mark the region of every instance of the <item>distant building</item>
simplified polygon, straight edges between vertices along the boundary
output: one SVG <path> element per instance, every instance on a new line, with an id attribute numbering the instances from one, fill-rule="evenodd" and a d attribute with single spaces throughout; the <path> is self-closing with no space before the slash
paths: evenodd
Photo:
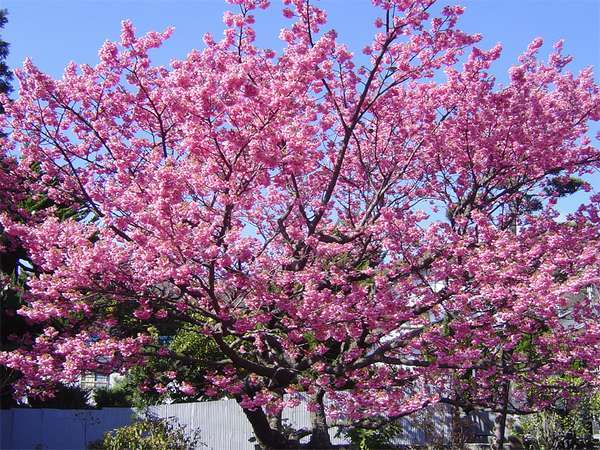
<path id="1" fill-rule="evenodd" d="M 117 373 L 113 373 L 109 375 L 104 374 L 100 373 L 95 373 L 91 372 L 85 374 L 80 377 L 79 387 L 85 390 L 93 390 L 105 388 L 108 389 L 112 388 L 115 384 L 122 376 Z"/>

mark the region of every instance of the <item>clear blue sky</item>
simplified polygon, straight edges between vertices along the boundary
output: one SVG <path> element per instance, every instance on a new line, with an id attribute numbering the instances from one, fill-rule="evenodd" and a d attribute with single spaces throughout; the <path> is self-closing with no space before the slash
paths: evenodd
<path id="1" fill-rule="evenodd" d="M 193 48 L 202 48 L 202 33 L 209 31 L 219 38 L 223 29 L 222 18 L 223 12 L 232 6 L 221 0 L 1 0 L 0 6 L 9 10 L 9 21 L 2 33 L 3 39 L 11 43 L 8 65 L 12 68 L 20 66 L 25 57 L 29 56 L 39 68 L 55 77 L 59 77 L 68 61 L 93 64 L 97 61 L 97 50 L 106 39 L 117 40 L 120 32 L 120 21 L 126 18 L 131 19 L 139 32 L 163 29 L 170 25 L 175 26 L 175 33 L 163 48 L 155 52 L 154 62 L 167 65 L 171 59 L 182 58 Z M 570 69 L 576 71 L 590 65 L 595 67 L 596 78 L 600 80 L 600 0 L 439 0 L 439 5 L 462 3 L 467 9 L 459 25 L 464 31 L 482 33 L 484 37 L 481 47 L 488 48 L 500 41 L 505 49 L 502 57 L 493 70 L 500 81 L 506 80 L 506 70 L 532 39 L 539 36 L 544 38 L 546 52 L 556 40 L 565 38 L 565 51 L 576 58 Z M 338 30 L 340 41 L 345 43 L 358 54 L 372 36 L 375 13 L 369 0 L 315 0 L 329 12 L 329 26 Z M 282 48 L 277 37 L 280 28 L 289 23 L 280 13 L 280 0 L 273 0 L 271 10 L 257 12 L 257 45 L 277 49 Z M 600 175 L 590 178 L 596 190 L 600 190 Z"/>
<path id="2" fill-rule="evenodd" d="M 155 61 L 164 65 L 172 58 L 183 58 L 190 49 L 202 46 L 201 36 L 207 30 L 219 37 L 223 27 L 221 19 L 224 10 L 231 6 L 220 0 L 1 0 L 0 7 L 9 9 L 9 22 L 3 32 L 4 39 L 12 44 L 8 62 L 11 67 L 18 67 L 27 55 L 44 71 L 58 77 L 67 63 L 72 60 L 82 63 L 96 63 L 98 49 L 105 39 L 118 40 L 120 20 L 127 18 L 133 21 L 139 32 L 161 30 L 170 25 L 175 26 L 175 33 L 167 45 L 156 54 Z M 485 38 L 481 46 L 488 47 L 501 41 L 505 49 L 504 55 L 496 71 L 501 74 L 534 37 L 541 36 L 548 45 L 561 38 L 566 39 L 566 51 L 575 56 L 575 70 L 588 65 L 600 66 L 600 0 L 440 0 L 440 5 L 458 3 L 468 7 L 460 26 L 467 32 L 481 32 Z M 374 11 L 369 0 L 316 0 L 329 12 L 330 26 L 338 31 L 341 40 L 358 53 L 372 36 Z M 278 30 L 288 21 L 281 17 L 278 0 L 274 0 L 272 10 L 257 12 L 259 45 L 276 48 L 280 45 L 277 39 Z"/>

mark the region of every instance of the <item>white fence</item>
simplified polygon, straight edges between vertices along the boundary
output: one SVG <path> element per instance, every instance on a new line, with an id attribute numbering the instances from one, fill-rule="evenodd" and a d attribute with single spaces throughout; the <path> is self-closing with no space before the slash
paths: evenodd
<path id="1" fill-rule="evenodd" d="M 105 432 L 131 423 L 136 411 L 129 408 L 110 408 L 82 410 L 40 409 L 21 408 L 0 411 L 1 433 L 1 448 L 5 450 L 14 449 L 56 449 L 65 450 L 86 448 L 86 444 L 102 438 Z M 250 425 L 241 409 L 233 399 L 208 402 L 162 405 L 150 407 L 147 413 L 154 417 L 171 418 L 190 430 L 200 430 L 200 439 L 204 444 L 203 449 L 222 450 L 255 450 L 255 444 L 249 440 L 254 436 Z M 426 413 L 408 417 L 400 420 L 404 434 L 397 444 L 413 444 L 429 442 L 433 439 L 449 439 L 451 430 L 451 415 L 449 410 L 440 405 Z M 283 418 L 292 426 L 302 428 L 310 426 L 309 415 L 303 405 L 296 408 L 284 410 Z M 347 444 L 348 440 L 336 436 L 335 430 L 330 430 L 334 444 Z"/>

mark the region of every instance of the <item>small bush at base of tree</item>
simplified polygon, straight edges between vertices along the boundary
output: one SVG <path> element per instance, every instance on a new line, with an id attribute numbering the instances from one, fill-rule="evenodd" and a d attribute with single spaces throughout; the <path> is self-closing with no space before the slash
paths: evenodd
<path id="1" fill-rule="evenodd" d="M 197 431 L 191 435 L 186 435 L 185 431 L 183 426 L 167 419 L 162 419 L 148 418 L 148 419 L 137 421 L 128 426 L 122 427 L 106 433 L 102 441 L 96 441 L 89 446 L 89 450 L 121 450 L 125 449 L 146 450 L 185 450 L 198 448 L 201 445 Z"/>

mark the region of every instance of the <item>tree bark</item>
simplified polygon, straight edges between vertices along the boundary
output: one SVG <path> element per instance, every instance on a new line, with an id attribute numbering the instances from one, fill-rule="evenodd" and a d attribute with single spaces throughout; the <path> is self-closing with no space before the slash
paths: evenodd
<path id="1" fill-rule="evenodd" d="M 502 399 L 501 410 L 496 420 L 494 450 L 503 450 L 505 441 L 506 425 L 508 406 L 510 391 L 510 385 L 509 381 L 504 381 L 502 385 L 502 391 L 501 396 Z"/>
<path id="2" fill-rule="evenodd" d="M 288 440 L 280 431 L 272 429 L 266 415 L 262 409 L 258 408 L 255 410 L 246 409 L 242 408 L 253 429 L 255 436 L 260 447 L 266 450 L 287 449 L 298 448 L 298 443 Z"/>
<path id="3" fill-rule="evenodd" d="M 324 399 L 324 390 L 319 390 L 315 396 L 311 399 L 315 406 L 314 410 L 310 412 L 310 417 L 312 428 L 312 433 L 308 448 L 317 449 L 327 449 L 332 448 L 331 440 L 329 435 L 327 422 L 325 414 L 323 401 Z"/>
<path id="4" fill-rule="evenodd" d="M 494 450 L 503 450 L 505 441 L 507 412 L 510 394 L 510 381 L 506 380 L 502 382 L 501 389 L 501 410 L 498 417 L 496 419 L 495 435 Z M 512 233 L 516 235 L 518 231 L 517 224 L 518 210 L 518 206 L 512 204 L 511 208 L 513 215 L 509 228 Z M 506 365 L 506 361 L 509 356 L 504 350 L 502 353 L 502 372 L 505 373 Z"/>
<path id="5" fill-rule="evenodd" d="M 278 432 L 282 432 L 282 412 L 280 411 L 279 413 L 271 415 L 267 415 L 268 421 L 269 424 L 272 429 L 278 431 Z"/>

